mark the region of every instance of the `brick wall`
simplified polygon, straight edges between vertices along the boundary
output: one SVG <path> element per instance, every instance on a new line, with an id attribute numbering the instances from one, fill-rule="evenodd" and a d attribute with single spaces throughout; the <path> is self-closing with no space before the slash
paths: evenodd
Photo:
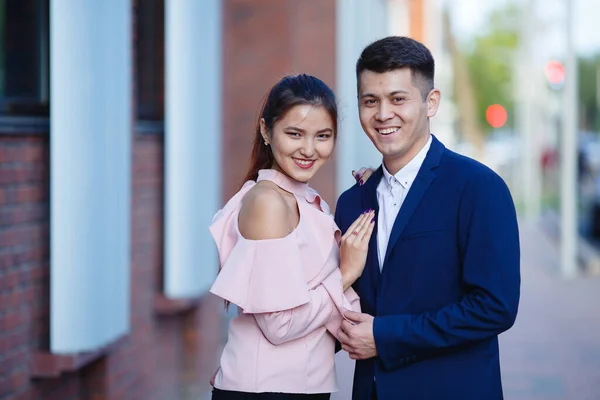
<path id="1" fill-rule="evenodd" d="M 154 296 L 161 290 L 162 250 L 162 135 L 135 135 L 133 160 L 131 324 L 133 330 L 120 346 L 103 358 L 77 371 L 57 378 L 30 380 L 30 365 L 34 352 L 49 349 L 49 179 L 48 134 L 14 135 L 0 135 L 0 399 L 42 399 L 46 400 L 95 399 L 172 399 L 185 398 L 185 394 L 200 394 L 209 391 L 208 380 L 217 363 L 216 352 L 219 347 L 221 328 L 219 316 L 221 303 L 209 297 L 196 309 L 181 315 L 158 317 L 153 310 Z"/>
<path id="2" fill-rule="evenodd" d="M 18 135 L 0 135 L 0 399 L 8 398 L 12 394 L 24 393 L 29 385 L 29 374 L 28 365 L 31 359 L 32 349 L 48 347 L 49 333 L 49 252 L 48 233 L 49 229 L 48 154 L 48 144 L 47 135 L 28 135 L 24 132 Z M 68 390 L 77 391 L 78 384 L 73 384 Z"/>
<path id="3" fill-rule="evenodd" d="M 335 89 L 335 0 L 223 0 L 223 36 L 224 44 L 223 75 L 224 81 L 223 104 L 223 198 L 228 199 L 238 190 L 247 170 L 260 103 L 270 87 L 285 74 L 302 73 L 314 74 Z M 335 205 L 335 162 L 333 158 L 318 172 L 311 184 L 331 206 Z"/>
<path id="4" fill-rule="evenodd" d="M 8 133 L 0 131 L 0 400 L 69 400 L 196 399 L 210 391 L 208 382 L 217 364 L 223 329 L 221 318 L 222 303 L 209 295 L 195 308 L 184 313 L 166 316 L 158 316 L 154 310 L 155 296 L 162 290 L 163 214 L 163 137 L 160 131 L 148 134 L 133 134 L 131 228 L 131 333 L 106 356 L 74 372 L 65 374 L 57 378 L 31 379 L 32 356 L 39 351 L 49 351 L 49 305 L 50 277 L 49 252 L 49 131 L 31 133 L 8 126 Z"/>

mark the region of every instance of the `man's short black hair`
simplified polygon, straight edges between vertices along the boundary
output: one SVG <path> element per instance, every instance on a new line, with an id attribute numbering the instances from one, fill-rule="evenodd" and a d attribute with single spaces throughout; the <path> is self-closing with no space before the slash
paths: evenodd
<path id="1" fill-rule="evenodd" d="M 367 46 L 362 52 L 356 64 L 356 71 L 357 81 L 360 86 L 360 75 L 365 69 L 377 73 L 382 73 L 404 68 L 408 68 L 412 71 L 413 84 L 420 89 L 423 100 L 427 99 L 427 96 L 434 86 L 434 77 L 435 63 L 431 52 L 421 43 L 408 37 L 400 36 L 390 36 L 374 42 Z"/>

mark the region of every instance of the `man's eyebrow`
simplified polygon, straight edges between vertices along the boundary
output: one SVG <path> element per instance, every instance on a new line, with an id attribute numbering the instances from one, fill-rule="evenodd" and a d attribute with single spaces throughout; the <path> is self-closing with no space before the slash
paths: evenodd
<path id="1" fill-rule="evenodd" d="M 411 93 L 405 90 L 398 90 L 393 92 L 392 92 L 388 95 L 392 96 L 400 94 L 409 94 Z"/>
<path id="2" fill-rule="evenodd" d="M 396 90 L 388 94 L 388 96 L 394 96 L 400 94 L 409 95 L 410 93 L 409 91 L 402 89 L 398 90 Z M 371 93 L 365 93 L 360 95 L 360 98 L 370 97 L 374 97 L 376 98 L 377 96 Z"/>
<path id="3" fill-rule="evenodd" d="M 373 94 L 369 93 L 365 93 L 363 94 L 362 95 L 361 93 L 360 98 L 369 97 L 377 97 Z"/>

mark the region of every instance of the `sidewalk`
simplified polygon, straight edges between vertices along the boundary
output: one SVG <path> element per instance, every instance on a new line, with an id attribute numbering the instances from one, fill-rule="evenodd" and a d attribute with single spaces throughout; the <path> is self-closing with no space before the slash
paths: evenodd
<path id="1" fill-rule="evenodd" d="M 500 337 L 502 374 L 506 400 L 521 400 L 556 399 L 573 400 L 600 399 L 600 276 L 583 276 L 568 280 L 561 278 L 559 271 L 559 244 L 550 239 L 539 226 L 522 223 L 521 228 L 522 257 L 521 262 L 522 284 L 520 310 L 514 327 Z"/>

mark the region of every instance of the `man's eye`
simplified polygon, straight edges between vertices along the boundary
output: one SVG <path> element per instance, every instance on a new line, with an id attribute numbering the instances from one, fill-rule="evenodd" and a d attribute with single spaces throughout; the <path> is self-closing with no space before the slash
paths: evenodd
<path id="1" fill-rule="evenodd" d="M 402 97 L 396 97 L 392 100 L 395 102 L 402 102 L 406 99 Z"/>
<path id="2" fill-rule="evenodd" d="M 372 105 L 376 104 L 377 101 L 373 99 L 368 99 L 364 101 L 364 104 L 367 105 Z"/>

